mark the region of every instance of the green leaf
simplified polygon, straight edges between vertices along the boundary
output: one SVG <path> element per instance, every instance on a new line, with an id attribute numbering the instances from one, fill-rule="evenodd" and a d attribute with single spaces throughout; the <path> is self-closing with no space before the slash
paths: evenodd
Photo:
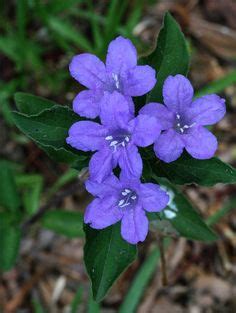
<path id="1" fill-rule="evenodd" d="M 42 226 L 57 233 L 58 234 L 63 235 L 70 238 L 80 237 L 84 236 L 83 225 L 83 215 L 81 212 L 77 212 L 60 210 L 52 210 L 54 211 L 49 211 L 43 216 L 42 221 Z"/>
<path id="2" fill-rule="evenodd" d="M 28 215 L 32 215 L 33 214 L 38 210 L 40 202 L 40 196 L 42 191 L 43 183 L 43 177 L 39 175 L 29 174 L 25 175 L 17 175 L 16 178 L 16 183 L 23 192 L 22 200 L 24 205 L 25 210 Z"/>
<path id="3" fill-rule="evenodd" d="M 12 211 L 17 211 L 20 206 L 20 199 L 17 190 L 15 182 L 13 170 L 10 165 L 8 161 L 0 160 L 0 206 L 1 206 Z"/>
<path id="4" fill-rule="evenodd" d="M 87 313 L 99 313 L 100 311 L 100 307 L 99 303 L 95 302 L 93 299 L 92 291 L 90 290 L 89 296 L 87 309 Z"/>
<path id="5" fill-rule="evenodd" d="M 75 295 L 70 306 L 71 312 L 72 313 L 78 313 L 79 311 L 79 307 L 82 302 L 83 290 L 82 286 L 79 286 L 77 290 Z"/>
<path id="6" fill-rule="evenodd" d="M 152 170 L 154 171 L 157 176 L 164 177 L 168 178 L 168 180 L 175 184 L 186 184 L 195 183 L 204 186 L 212 186 L 218 183 L 228 183 L 226 184 L 236 183 L 236 169 L 228 164 L 223 162 L 219 159 L 215 157 L 207 160 L 202 160 L 194 159 L 185 152 L 179 159 L 175 161 L 170 163 L 166 163 L 156 159 L 155 165 L 152 166 Z"/>
<path id="7" fill-rule="evenodd" d="M 160 253 L 159 249 L 155 248 L 153 250 L 148 257 L 147 257 L 138 271 L 132 283 L 131 287 L 128 291 L 123 302 L 120 307 L 118 312 L 121 313 L 128 313 L 126 312 L 132 313 L 136 312 L 136 309 L 147 287 L 147 286 L 153 275 L 157 269 L 158 263 L 160 259 Z M 169 238 L 165 240 L 165 247 L 167 247 L 170 243 L 170 242 Z"/>
<path id="8" fill-rule="evenodd" d="M 15 226 L 19 224 L 21 220 L 22 216 L 22 213 L 20 211 L 16 212 L 6 211 L 0 211 L 0 231 L 5 228 L 11 226 Z"/>
<path id="9" fill-rule="evenodd" d="M 80 168 L 80 164 L 85 165 L 87 162 L 87 154 L 80 152 L 80 153 L 66 144 L 66 138 L 68 135 L 68 131 L 72 124 L 80 120 L 79 116 L 74 113 L 70 108 L 65 106 L 55 105 L 50 109 L 46 109 L 38 114 L 36 115 L 28 116 L 24 114 L 16 112 L 11 113 L 13 114 L 14 121 L 17 127 L 30 138 L 33 140 L 54 159 L 58 161 L 78 165 L 77 168 Z"/>
<path id="10" fill-rule="evenodd" d="M 4 119 L 11 127 L 14 123 L 12 118 L 11 105 L 10 107 L 11 98 L 18 86 L 20 81 L 19 78 L 18 78 L 10 80 L 8 83 L 1 81 L 0 82 L 0 114 L 2 113 Z"/>
<path id="11" fill-rule="evenodd" d="M 173 75 L 180 74 L 186 75 L 188 71 L 189 63 L 189 56 L 185 39 L 183 34 L 181 31 L 179 26 L 173 17 L 168 13 L 166 13 L 163 24 L 158 37 L 156 49 L 148 56 L 142 61 L 143 63 L 151 66 L 156 69 L 157 73 L 157 83 L 155 86 L 147 96 L 146 102 L 151 102 L 153 101 L 162 103 L 162 89 L 164 81 L 169 75 Z"/>
<path id="12" fill-rule="evenodd" d="M 17 107 L 20 112 L 26 115 L 35 115 L 41 113 L 43 110 L 52 108 L 55 104 L 56 106 L 58 104 L 50 100 L 30 94 L 22 92 L 16 92 L 14 96 L 15 102 Z"/>
<path id="13" fill-rule="evenodd" d="M 18 255 L 19 249 L 20 239 L 21 233 L 19 228 L 17 227 L 10 226 L 0 230 L 0 252 L 1 250 L 0 257 L 0 269 L 4 271 L 7 271 L 11 269 L 14 265 L 16 261 Z"/>
<path id="14" fill-rule="evenodd" d="M 84 258 L 87 271 L 91 280 L 94 300 L 98 302 L 102 300 L 111 286 L 118 277 L 136 258 L 136 245 L 132 245 L 123 240 L 120 234 L 120 222 L 103 230 L 95 230 L 86 225 L 85 224 L 86 242 L 84 249 Z"/>
<path id="15" fill-rule="evenodd" d="M 63 147 L 67 149 L 69 147 L 66 143 L 66 138 L 68 135 L 68 131 L 72 124 L 78 121 L 79 118 L 69 107 L 57 105 L 43 111 L 37 115 L 29 116 L 16 112 L 13 112 L 14 119 L 17 126 L 22 131 L 28 136 L 39 144 L 51 146 L 55 148 L 59 148 Z"/>
<path id="16" fill-rule="evenodd" d="M 153 175 L 153 177 L 157 183 L 161 185 L 168 193 L 170 198 L 168 205 L 160 214 L 161 219 L 168 220 L 177 231 L 179 235 L 193 240 L 208 241 L 213 241 L 217 239 L 217 237 L 214 232 L 210 229 L 204 221 L 192 206 L 190 202 L 185 198 L 183 194 L 179 191 L 170 183 L 165 179 L 161 179 Z"/>
<path id="17" fill-rule="evenodd" d="M 22 61 L 20 56 L 18 52 L 17 51 L 18 45 L 17 38 L 17 34 L 8 34 L 10 35 L 0 37 L 0 51 L 10 59 L 17 64 L 20 64 Z"/>

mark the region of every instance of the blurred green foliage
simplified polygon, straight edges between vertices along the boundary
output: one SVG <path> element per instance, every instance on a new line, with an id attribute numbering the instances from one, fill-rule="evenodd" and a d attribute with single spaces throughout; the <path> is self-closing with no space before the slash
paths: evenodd
<path id="1" fill-rule="evenodd" d="M 65 1 L 57 0 L 19 0 L 17 1 L 0 1 L 0 61 L 4 64 L 0 82 L 0 110 L 9 124 L 11 124 L 11 118 L 9 106 L 13 94 L 17 91 L 28 91 L 55 99 L 60 102 L 71 101 L 73 96 L 68 95 L 72 81 L 69 75 L 68 65 L 72 56 L 77 53 L 86 52 L 94 53 L 103 58 L 105 57 L 107 46 L 110 40 L 120 33 L 138 43 L 137 39 L 133 37 L 132 30 L 139 21 L 146 0 L 118 0 L 96 2 L 91 0 L 69 0 Z"/>

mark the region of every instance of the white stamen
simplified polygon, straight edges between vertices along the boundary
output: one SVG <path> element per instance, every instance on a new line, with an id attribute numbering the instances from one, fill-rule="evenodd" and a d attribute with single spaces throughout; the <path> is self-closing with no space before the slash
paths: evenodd
<path id="1" fill-rule="evenodd" d="M 125 138 L 126 143 L 127 142 L 129 142 L 129 137 L 127 135 Z"/>
<path id="2" fill-rule="evenodd" d="M 125 191 L 127 194 L 131 192 L 129 189 L 125 189 Z"/>
<path id="3" fill-rule="evenodd" d="M 125 143 L 124 141 L 120 144 L 124 147 L 125 147 Z"/>
<path id="4" fill-rule="evenodd" d="M 135 195 L 130 197 L 132 198 L 130 199 L 135 200 L 137 197 Z"/>
<path id="5" fill-rule="evenodd" d="M 180 119 L 180 115 L 178 114 L 176 115 L 177 119 Z"/>
<path id="6" fill-rule="evenodd" d="M 112 76 L 115 82 L 115 85 L 118 90 L 120 86 L 119 82 L 118 75 L 113 73 Z"/>
<path id="7" fill-rule="evenodd" d="M 177 123 L 177 126 L 180 127 L 180 123 Z"/>
<path id="8" fill-rule="evenodd" d="M 129 205 L 130 205 L 129 201 L 128 203 L 124 203 L 123 205 L 118 205 L 122 208 L 125 207 Z"/>
<path id="9" fill-rule="evenodd" d="M 110 144 L 111 148 L 113 146 L 116 146 L 118 142 L 119 141 L 112 141 Z"/>
<path id="10" fill-rule="evenodd" d="M 190 125 L 185 125 L 184 124 L 183 129 L 188 129 L 194 126 L 196 123 L 194 123 Z"/>
<path id="11" fill-rule="evenodd" d="M 109 135 L 111 136 L 108 136 L 104 139 L 107 140 L 112 140 L 113 138 L 113 136 Z"/>
<path id="12" fill-rule="evenodd" d="M 125 200 L 123 199 L 119 201 L 118 205 L 121 206 L 124 204 Z"/>
<path id="13" fill-rule="evenodd" d="M 182 128 L 180 128 L 181 133 L 184 133 L 184 129 Z"/>
<path id="14" fill-rule="evenodd" d="M 123 193 L 122 191 L 122 195 L 125 196 L 128 194 L 128 193 L 124 191 Z"/>

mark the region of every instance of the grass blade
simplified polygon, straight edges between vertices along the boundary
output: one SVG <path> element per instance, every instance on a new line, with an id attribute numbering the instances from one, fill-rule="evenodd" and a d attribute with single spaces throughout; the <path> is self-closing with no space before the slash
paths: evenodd
<path id="1" fill-rule="evenodd" d="M 216 213 L 209 217 L 208 218 L 206 222 L 209 226 L 216 224 L 218 221 L 231 211 L 231 210 L 236 208 L 236 197 L 232 197 L 232 198 L 228 200 L 226 204 L 219 210 Z"/>
<path id="2" fill-rule="evenodd" d="M 147 258 L 139 270 L 121 306 L 118 312 L 121 313 L 127 313 L 127 312 L 131 313 L 136 312 L 136 309 L 149 282 L 157 267 L 158 263 L 160 260 L 160 253 L 159 249 L 155 248 Z M 166 248 L 169 244 L 171 239 L 166 239 L 164 243 Z"/>
<path id="3" fill-rule="evenodd" d="M 236 70 L 235 70 L 231 72 L 225 75 L 225 76 L 210 83 L 205 87 L 196 92 L 195 97 L 197 98 L 203 96 L 207 94 L 215 93 L 219 93 L 223 91 L 223 90 L 231 85 L 236 83 Z"/>

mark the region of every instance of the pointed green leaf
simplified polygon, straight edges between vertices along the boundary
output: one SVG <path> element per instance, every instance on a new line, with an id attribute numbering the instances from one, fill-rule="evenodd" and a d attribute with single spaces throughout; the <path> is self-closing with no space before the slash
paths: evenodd
<path id="1" fill-rule="evenodd" d="M 74 113 L 71 109 L 65 106 L 55 105 L 51 109 L 47 109 L 36 115 L 28 116 L 17 112 L 13 112 L 14 119 L 17 126 L 28 136 L 35 141 L 40 144 L 51 146 L 57 148 L 63 147 L 67 148 L 69 147 L 66 143 L 66 138 L 68 135 L 68 131 L 72 124 L 80 120 L 79 116 Z"/>
<path id="2" fill-rule="evenodd" d="M 32 174 L 22 175 L 22 174 L 16 176 L 16 183 L 19 188 L 23 191 L 22 199 L 24 206 L 25 212 L 29 215 L 31 215 L 37 211 L 39 207 L 40 201 L 40 197 L 43 185 L 43 177 L 39 175 Z"/>
<path id="3" fill-rule="evenodd" d="M 20 205 L 20 199 L 17 190 L 15 182 L 13 170 L 10 165 L 8 161 L 0 160 L 0 206 L 1 206 L 12 211 L 17 211 Z"/>
<path id="4" fill-rule="evenodd" d="M 60 162 L 64 162 L 72 164 L 77 164 L 79 169 L 81 163 L 87 163 L 87 154 L 78 151 L 70 147 L 66 142 L 66 138 L 68 135 L 68 131 L 72 124 L 80 120 L 79 116 L 74 113 L 69 107 L 65 106 L 56 105 L 48 109 L 46 109 L 38 114 L 29 116 L 18 112 L 13 112 L 14 121 L 17 127 L 30 138 L 33 140 L 54 159 Z"/>
<path id="5" fill-rule="evenodd" d="M 186 184 L 195 183 L 204 186 L 212 186 L 218 183 L 228 183 L 226 184 L 236 183 L 236 169 L 228 164 L 223 162 L 219 159 L 215 157 L 207 160 L 202 160 L 194 159 L 185 152 L 179 159 L 175 161 L 170 163 L 166 163 L 156 159 L 155 164 L 151 167 L 157 176 L 164 177 L 168 178 L 172 183 L 177 184 Z"/>
<path id="6" fill-rule="evenodd" d="M 156 48 L 151 54 L 146 57 L 141 59 L 140 62 L 143 64 L 147 64 L 154 68 L 157 72 L 157 83 L 153 89 L 149 92 L 146 98 L 146 102 L 158 102 L 162 103 L 162 90 L 163 84 L 165 80 L 169 75 L 173 75 L 180 74 L 186 75 L 188 71 L 189 63 L 189 56 L 185 39 L 183 33 L 182 33 L 178 24 L 172 16 L 167 12 L 164 18 L 163 25 L 158 36 Z M 142 105 L 146 104 L 144 101 Z"/>
<path id="7" fill-rule="evenodd" d="M 154 175 L 155 181 L 159 184 L 169 193 L 170 199 L 168 205 L 160 214 L 161 219 L 168 220 L 177 231 L 179 235 L 193 240 L 208 241 L 213 241 L 217 239 L 217 237 L 214 232 L 210 229 L 201 217 L 195 210 L 191 204 L 183 194 L 170 183 L 165 179 L 159 178 Z"/>
<path id="8" fill-rule="evenodd" d="M 30 94 L 22 92 L 16 92 L 14 96 L 15 102 L 17 107 L 20 112 L 26 115 L 34 115 L 38 114 L 43 111 L 43 110 L 48 109 L 55 105 L 57 105 L 57 103 L 47 99 Z"/>
<path id="9" fill-rule="evenodd" d="M 84 258 L 87 271 L 91 280 L 94 300 L 99 302 L 103 299 L 109 289 L 118 277 L 136 258 L 136 245 L 132 245 L 122 239 L 120 232 L 120 222 L 103 230 L 95 230 L 86 225 L 85 227 L 86 239 L 86 243 L 84 249 Z"/>
<path id="10" fill-rule="evenodd" d="M 4 271 L 7 271 L 11 269 L 14 265 L 16 261 L 18 255 L 20 242 L 20 237 L 21 233 L 19 227 L 8 226 L 0 230 L 0 252 L 1 250 L 0 257 L 0 269 Z"/>

